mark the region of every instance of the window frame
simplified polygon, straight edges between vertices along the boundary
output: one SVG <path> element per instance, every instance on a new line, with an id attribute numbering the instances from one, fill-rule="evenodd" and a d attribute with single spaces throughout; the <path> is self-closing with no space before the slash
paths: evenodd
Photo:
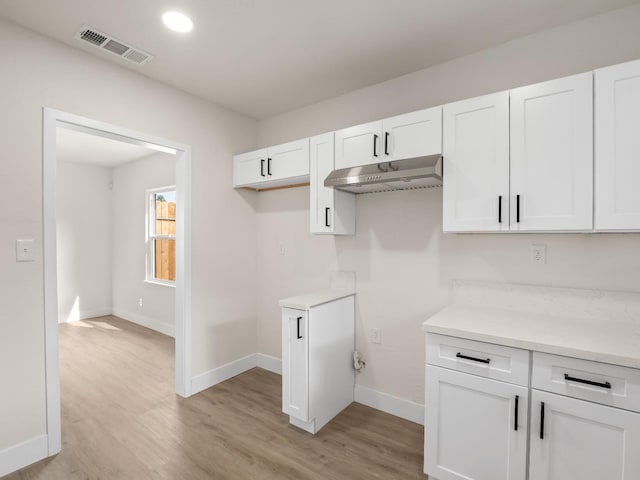
<path id="1" fill-rule="evenodd" d="M 156 234 L 156 220 L 157 216 L 155 195 L 159 193 L 171 191 L 176 193 L 176 185 L 168 185 L 166 186 L 156 187 L 146 190 L 146 211 L 145 215 L 146 219 L 145 237 L 146 247 L 146 275 L 145 282 L 172 287 L 176 286 L 175 280 L 170 280 L 157 278 L 155 269 L 156 261 L 156 255 L 155 240 L 172 240 L 176 241 L 176 235 L 160 235 Z"/>

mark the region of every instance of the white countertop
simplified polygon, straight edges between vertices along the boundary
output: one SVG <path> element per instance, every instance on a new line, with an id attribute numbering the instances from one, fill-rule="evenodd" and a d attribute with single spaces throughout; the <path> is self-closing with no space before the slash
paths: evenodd
<path id="1" fill-rule="evenodd" d="M 585 359 L 636 368 L 640 368 L 640 294 L 541 287 L 484 285 L 487 290 L 470 294 L 466 283 L 455 296 L 454 303 L 434 315 L 423 324 L 424 331 L 531 350 Z"/>
<path id="2" fill-rule="evenodd" d="M 279 306 L 285 308 L 289 308 L 301 310 L 307 310 L 313 307 L 355 294 L 353 291 L 337 290 L 327 290 L 329 291 L 316 292 L 279 300 Z"/>

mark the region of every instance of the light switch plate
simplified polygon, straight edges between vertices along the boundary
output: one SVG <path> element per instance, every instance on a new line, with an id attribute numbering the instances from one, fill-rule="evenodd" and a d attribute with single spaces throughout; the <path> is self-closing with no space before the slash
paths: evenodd
<path id="1" fill-rule="evenodd" d="M 16 239 L 16 262 L 30 262 L 35 261 L 35 241 L 32 239 Z"/>

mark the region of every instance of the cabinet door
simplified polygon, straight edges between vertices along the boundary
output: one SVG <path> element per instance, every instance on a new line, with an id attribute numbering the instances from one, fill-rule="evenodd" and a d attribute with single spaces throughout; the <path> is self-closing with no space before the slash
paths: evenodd
<path id="1" fill-rule="evenodd" d="M 324 179 L 334 170 L 334 134 L 330 133 L 310 138 L 310 229 L 311 233 L 331 233 L 331 226 L 333 225 L 334 199 L 334 188 L 329 188 L 324 186 Z"/>
<path id="2" fill-rule="evenodd" d="M 376 163 L 385 162 L 384 154 L 381 149 L 382 121 L 377 121 L 361 125 L 355 126 L 340 130 L 335 133 L 335 168 L 338 169 Z"/>
<path id="3" fill-rule="evenodd" d="M 267 172 L 266 173 L 267 149 L 254 151 L 234 156 L 233 161 L 233 179 L 234 187 L 238 187 L 248 185 L 255 184 L 265 180 Z"/>
<path id="4" fill-rule="evenodd" d="M 267 169 L 266 167 L 267 180 L 276 180 L 295 177 L 303 177 L 309 175 L 309 138 L 271 147 L 269 147 L 267 154 Z"/>
<path id="5" fill-rule="evenodd" d="M 440 154 L 442 150 L 442 107 L 436 107 L 393 117 L 383 120 L 383 136 L 381 140 L 383 159 L 390 161 L 411 158 L 434 154 Z"/>
<path id="6" fill-rule="evenodd" d="M 640 230 L 640 189 L 637 184 L 640 179 L 640 136 L 637 129 L 640 124 L 640 60 L 597 70 L 595 74 L 595 230 Z"/>
<path id="7" fill-rule="evenodd" d="M 528 388 L 428 365 L 426 369 L 425 425 L 424 472 L 440 480 L 524 480 L 526 475 Z"/>
<path id="8" fill-rule="evenodd" d="M 509 92 L 502 92 L 445 105 L 443 113 L 443 228 L 444 232 L 500 231 L 509 229 Z"/>
<path id="9" fill-rule="evenodd" d="M 306 422 L 309 421 L 309 396 L 308 355 L 308 316 L 306 311 L 290 309 L 283 309 L 282 316 L 282 388 L 283 412 L 293 417 Z"/>
<path id="10" fill-rule="evenodd" d="M 324 181 L 334 168 L 334 133 L 329 133 L 310 138 L 310 227 L 311 233 L 344 234 L 355 234 L 355 194 L 332 189 L 324 186 Z"/>
<path id="11" fill-rule="evenodd" d="M 593 111 L 592 72 L 511 90 L 511 186 L 510 190 L 511 230 L 528 231 L 584 231 L 593 229 Z"/>
<path id="12" fill-rule="evenodd" d="M 533 390 L 532 395 L 531 437 L 530 456 L 530 480 L 636 480 L 640 478 L 640 414 L 549 393 Z M 541 413 L 544 401 L 544 419 Z"/>

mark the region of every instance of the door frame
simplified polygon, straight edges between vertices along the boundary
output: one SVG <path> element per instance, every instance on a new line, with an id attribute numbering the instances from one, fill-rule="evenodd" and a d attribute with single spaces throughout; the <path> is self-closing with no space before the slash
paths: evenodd
<path id="1" fill-rule="evenodd" d="M 188 398 L 192 393 L 191 360 L 192 356 L 191 315 L 192 266 L 191 261 L 191 193 L 192 171 L 191 146 L 74 114 L 44 107 L 43 111 L 42 166 L 43 232 L 44 319 L 45 325 L 45 364 L 48 456 L 59 453 L 62 447 L 61 426 L 57 288 L 56 205 L 56 131 L 58 127 L 66 128 L 142 146 L 176 155 L 176 198 L 177 202 L 176 241 L 175 366 L 175 390 L 178 395 Z"/>

